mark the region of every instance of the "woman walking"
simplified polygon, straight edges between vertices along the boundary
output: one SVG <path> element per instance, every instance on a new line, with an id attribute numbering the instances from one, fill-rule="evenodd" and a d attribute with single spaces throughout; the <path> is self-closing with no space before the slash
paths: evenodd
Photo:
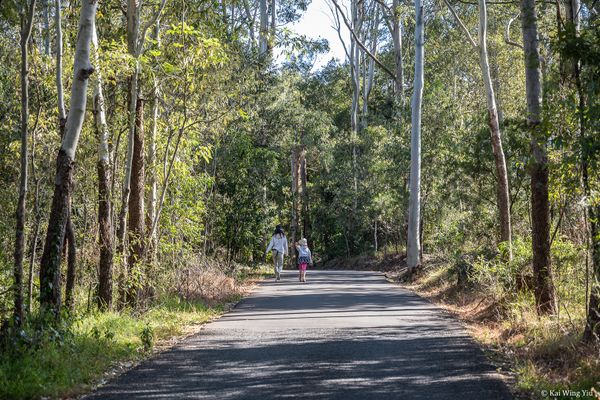
<path id="1" fill-rule="evenodd" d="M 298 258 L 297 262 L 299 270 L 299 280 L 302 282 L 306 282 L 306 270 L 308 265 L 312 265 L 312 255 L 310 249 L 308 248 L 307 241 L 304 237 L 295 244 L 298 253 Z"/>
<path id="2" fill-rule="evenodd" d="M 283 268 L 284 256 L 288 256 L 288 246 L 287 239 L 281 226 L 282 225 L 277 225 L 266 251 L 266 253 L 272 250 L 273 260 L 274 264 L 275 276 L 276 280 L 279 281 L 281 277 L 281 272 Z"/>

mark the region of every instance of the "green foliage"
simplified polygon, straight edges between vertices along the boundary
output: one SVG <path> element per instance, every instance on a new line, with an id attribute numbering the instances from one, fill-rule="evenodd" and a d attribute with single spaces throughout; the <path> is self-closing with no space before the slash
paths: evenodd
<path id="1" fill-rule="evenodd" d="M 116 364 L 138 360 L 146 356 L 156 342 L 182 333 L 186 325 L 204 323 L 223 311 L 221 306 L 207 307 L 203 302 L 181 302 L 177 298 L 167 297 L 155 305 L 146 313 L 139 315 L 123 313 L 96 313 L 80 315 L 66 321 L 58 328 L 30 319 L 17 338 L 0 352 L 0 398 L 29 398 L 74 396 L 85 392 L 99 379 L 106 370 Z"/>
<path id="2" fill-rule="evenodd" d="M 152 328 L 148 325 L 145 326 L 140 334 L 140 340 L 141 340 L 144 351 L 149 352 L 147 351 L 153 350 L 152 349 L 154 345 L 154 332 Z"/>

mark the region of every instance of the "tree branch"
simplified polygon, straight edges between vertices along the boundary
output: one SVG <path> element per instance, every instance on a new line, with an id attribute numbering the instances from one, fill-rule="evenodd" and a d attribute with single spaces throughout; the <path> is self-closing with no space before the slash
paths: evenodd
<path id="1" fill-rule="evenodd" d="M 335 16 L 335 21 L 334 19 L 335 26 L 332 27 L 336 30 L 339 39 L 342 44 L 347 59 L 350 59 L 350 55 L 346 44 L 341 34 L 341 27 L 339 19 L 339 13 L 337 8 L 333 7 L 329 4 L 330 8 L 332 12 Z"/>
<path id="2" fill-rule="evenodd" d="M 143 47 L 145 42 L 146 34 L 148 29 L 155 24 L 164 9 L 166 5 L 167 0 L 162 0 L 159 9 L 152 17 L 144 26 L 141 31 L 141 36 L 140 34 L 138 45 L 137 43 L 136 55 L 140 55 L 143 50 Z"/>
<path id="3" fill-rule="evenodd" d="M 523 45 L 510 39 L 510 29 L 512 24 L 520 15 L 520 13 L 519 13 L 515 15 L 515 16 L 511 18 L 507 24 L 504 34 L 504 39 L 507 44 L 523 49 Z"/>
<path id="4" fill-rule="evenodd" d="M 337 2 L 337 0 L 332 0 L 332 2 L 341 15 L 345 24 L 358 45 L 371 59 L 393 79 L 396 80 L 396 75 L 379 60 L 376 56 L 372 54 L 369 50 L 360 40 L 354 31 L 349 22 L 346 16 Z"/>
<path id="5" fill-rule="evenodd" d="M 474 48 L 478 48 L 479 47 L 477 43 L 474 40 L 466 26 L 462 21 L 458 15 L 448 1 L 449 0 L 444 0 L 444 2 L 453 15 L 457 21 L 459 25 L 465 34 L 466 34 L 469 41 Z"/>

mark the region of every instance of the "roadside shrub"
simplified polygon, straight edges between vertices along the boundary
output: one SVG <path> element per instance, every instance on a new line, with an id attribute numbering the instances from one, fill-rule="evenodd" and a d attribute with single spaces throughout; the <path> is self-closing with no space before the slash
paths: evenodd
<path id="1" fill-rule="evenodd" d="M 242 294 L 243 289 L 239 282 L 225 273 L 226 266 L 215 260 L 196 258 L 187 263 L 187 265 L 177 270 L 175 287 L 176 293 L 181 299 L 189 301 L 194 300 L 203 300 L 210 303 L 215 302 L 219 302 L 233 298 Z"/>
<path id="2" fill-rule="evenodd" d="M 516 238 L 512 244 L 512 252 L 513 256 L 511 262 L 507 261 L 508 257 L 508 248 L 505 242 L 499 245 L 499 251 L 494 257 L 490 258 L 480 255 L 475 259 L 470 277 L 471 280 L 484 287 L 497 299 L 508 296 L 513 296 L 522 290 L 527 290 L 531 282 L 531 275 L 530 268 L 532 257 L 531 241 L 520 238 Z"/>

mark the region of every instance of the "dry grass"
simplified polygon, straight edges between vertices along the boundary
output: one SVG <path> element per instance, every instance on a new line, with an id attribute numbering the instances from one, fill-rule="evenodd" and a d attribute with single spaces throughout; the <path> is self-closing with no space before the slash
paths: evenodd
<path id="1" fill-rule="evenodd" d="M 458 287 L 452 264 L 442 258 L 429 258 L 421 270 L 408 281 L 402 282 L 405 277 L 405 268 L 399 265 L 395 271 L 387 274 L 389 279 L 401 283 L 407 288 L 430 300 L 446 311 L 460 319 L 474 338 L 486 348 L 496 364 L 501 368 L 509 371 L 514 378 L 516 395 L 520 398 L 549 398 L 543 396 L 542 390 L 572 390 L 574 393 L 562 393 L 552 398 L 578 398 L 600 399 L 600 394 L 585 396 L 593 388 L 600 389 L 600 346 L 582 343 L 580 339 L 584 323 L 584 316 L 563 313 L 560 317 L 539 317 L 535 312 L 530 294 L 517 295 L 510 299 L 490 297 L 484 288 L 473 285 L 466 287 Z"/>
<path id="2" fill-rule="evenodd" d="M 186 301 L 196 301 L 201 300 L 207 304 L 217 304 L 246 295 L 251 289 L 255 281 L 252 277 L 257 274 L 255 270 L 249 271 L 244 270 L 234 271 L 227 274 L 224 271 L 233 269 L 213 261 L 209 262 L 198 261 L 178 270 L 175 279 L 175 289 L 177 296 Z"/>

